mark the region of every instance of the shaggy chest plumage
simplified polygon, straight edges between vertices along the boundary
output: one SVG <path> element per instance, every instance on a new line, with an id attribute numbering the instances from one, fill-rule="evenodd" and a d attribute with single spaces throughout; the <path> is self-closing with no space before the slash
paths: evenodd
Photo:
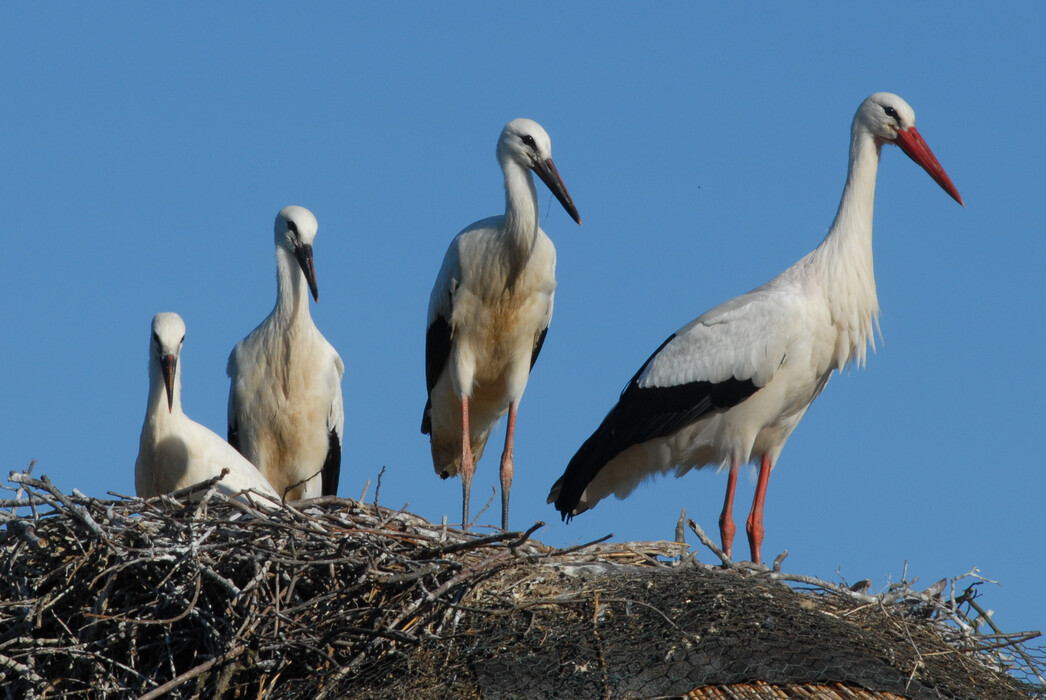
<path id="1" fill-rule="evenodd" d="M 315 477 L 322 469 L 330 447 L 332 400 L 341 377 L 340 360 L 308 319 L 285 325 L 274 319 L 270 319 L 239 344 L 234 353 L 237 370 L 233 387 L 239 450 L 258 467 L 280 493 L 289 487 Z M 304 488 L 300 486 L 291 492 L 291 497 L 304 495 Z"/>

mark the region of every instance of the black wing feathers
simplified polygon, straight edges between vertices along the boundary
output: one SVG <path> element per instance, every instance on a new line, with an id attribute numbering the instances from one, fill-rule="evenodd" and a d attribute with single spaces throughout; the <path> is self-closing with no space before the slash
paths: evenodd
<path id="1" fill-rule="evenodd" d="M 440 375 L 446 366 L 450 355 L 452 329 L 447 319 L 441 315 L 437 315 L 427 330 L 426 339 L 426 373 L 427 391 L 430 395 Z M 431 395 L 424 408 L 421 430 L 423 434 L 431 434 Z"/>
<path id="2" fill-rule="evenodd" d="M 323 465 L 321 477 L 322 481 L 322 494 L 336 496 L 338 487 L 342 451 L 339 437 L 333 428 L 329 434 L 329 447 L 327 455 Z"/>
<path id="3" fill-rule="evenodd" d="M 235 449 L 242 454 L 239 443 L 238 429 L 236 425 L 230 422 L 228 429 L 228 443 Z"/>
<path id="4" fill-rule="evenodd" d="M 548 326 L 547 326 L 541 330 L 541 331 L 537 338 L 532 354 L 530 364 L 530 369 L 532 370 L 544 343 L 548 330 Z"/>
<path id="5" fill-rule="evenodd" d="M 640 388 L 637 380 L 651 360 L 675 336 L 671 336 L 653 354 L 625 387 L 618 402 L 608 414 L 599 427 L 585 442 L 571 460 L 559 483 L 560 491 L 555 503 L 565 520 L 577 505 L 587 485 L 609 461 L 628 448 L 656 438 L 665 437 L 694 422 L 710 412 L 729 408 L 741 402 L 756 392 L 758 388 L 750 378 L 742 380 L 731 378 L 721 382 L 699 381 L 676 386 Z"/>

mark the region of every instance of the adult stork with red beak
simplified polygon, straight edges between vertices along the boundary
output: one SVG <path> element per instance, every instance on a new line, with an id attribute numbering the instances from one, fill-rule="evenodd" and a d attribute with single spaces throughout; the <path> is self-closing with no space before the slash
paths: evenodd
<path id="1" fill-rule="evenodd" d="M 883 144 L 896 144 L 961 205 L 962 198 L 915 127 L 914 110 L 896 94 L 875 93 L 862 102 L 852 122 L 848 175 L 836 217 L 826 237 L 816 249 L 763 286 L 711 309 L 673 334 L 658 348 L 628 383 L 615 407 L 572 458 L 561 478 L 553 486 L 548 498 L 566 519 L 590 509 L 611 493 L 623 499 L 646 477 L 675 470 L 677 476 L 702 466 L 730 467 L 720 526 L 723 549 L 729 556 L 734 532 L 732 504 L 739 465 L 759 459 L 759 476 L 746 528 L 753 562 L 760 563 L 765 495 L 770 474 L 789 436 L 834 372 L 853 362 L 863 365 L 879 314 L 872 258 L 872 224 L 876 175 Z"/>

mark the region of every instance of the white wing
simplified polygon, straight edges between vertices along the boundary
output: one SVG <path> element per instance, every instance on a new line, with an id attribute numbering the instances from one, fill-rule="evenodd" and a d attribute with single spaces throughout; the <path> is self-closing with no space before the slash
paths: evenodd
<path id="1" fill-rule="evenodd" d="M 186 443 L 189 447 L 188 483 L 181 485 L 185 486 L 218 476 L 226 467 L 230 471 L 219 483 L 219 488 L 226 494 L 231 496 L 248 489 L 279 498 L 277 493 L 261 473 L 226 441 L 206 427 L 189 419 L 185 420 Z"/>
<path id="2" fill-rule="evenodd" d="M 807 317 L 809 305 L 797 288 L 766 285 L 713 308 L 679 330 L 650 358 L 635 379 L 640 388 L 677 386 L 697 382 L 719 383 L 730 379 L 751 380 L 758 388 L 766 385 L 784 361 L 792 344 L 802 340 L 805 329 L 809 328 Z"/>

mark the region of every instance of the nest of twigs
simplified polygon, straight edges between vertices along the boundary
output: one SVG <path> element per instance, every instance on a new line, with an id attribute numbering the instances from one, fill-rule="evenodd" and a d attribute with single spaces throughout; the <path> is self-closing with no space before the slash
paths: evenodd
<path id="1" fill-rule="evenodd" d="M 1008 636 L 991 629 L 975 600 L 981 581 L 973 572 L 919 592 L 904 583 L 873 597 L 842 586 L 760 567 L 720 560 L 708 566 L 682 543 L 597 543 L 560 551 L 530 540 L 531 532 L 466 533 L 402 512 L 335 497 L 260 509 L 252 496 L 231 501 L 206 483 L 187 493 L 147 501 L 128 498 L 105 500 L 61 492 L 46 478 L 14 473 L 11 498 L 0 499 L 0 698 L 109 697 L 380 698 L 418 697 L 707 698 L 1019 698 L 1042 692 L 1043 652 L 1026 644 L 1035 633 Z"/>

